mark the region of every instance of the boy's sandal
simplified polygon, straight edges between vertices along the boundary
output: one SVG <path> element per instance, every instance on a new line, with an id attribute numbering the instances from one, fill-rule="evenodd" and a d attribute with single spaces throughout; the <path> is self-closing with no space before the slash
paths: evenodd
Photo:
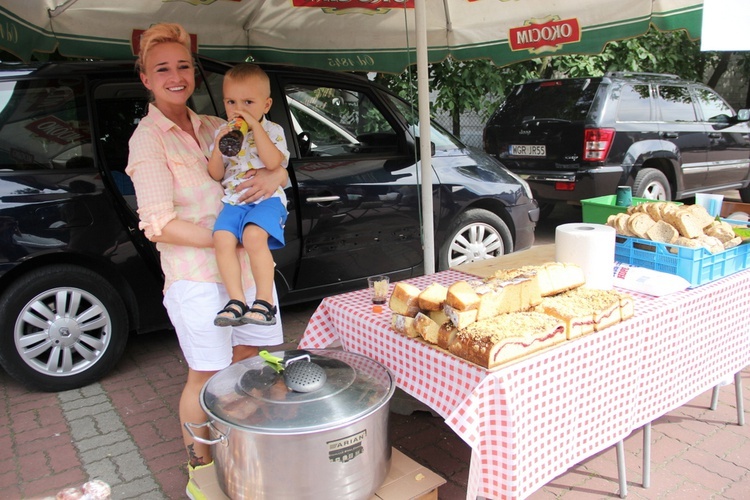
<path id="1" fill-rule="evenodd" d="M 214 325 L 222 327 L 229 326 L 238 326 L 243 324 L 243 317 L 248 311 L 247 305 L 243 302 L 234 299 L 228 301 L 224 308 L 218 312 L 214 320 Z"/>
<path id="2" fill-rule="evenodd" d="M 252 306 L 245 313 L 242 318 L 243 322 L 246 324 L 250 324 L 266 326 L 276 325 L 276 318 L 277 308 L 266 301 L 258 299 L 253 302 Z M 263 316 L 264 320 L 257 319 L 248 315 L 254 313 Z M 260 308 L 255 306 L 261 306 Z"/>

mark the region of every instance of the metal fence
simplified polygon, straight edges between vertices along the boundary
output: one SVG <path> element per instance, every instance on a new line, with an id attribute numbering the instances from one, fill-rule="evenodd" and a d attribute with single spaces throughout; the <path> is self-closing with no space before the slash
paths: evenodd
<path id="1" fill-rule="evenodd" d="M 461 114 L 460 123 L 461 128 L 459 138 L 465 145 L 481 149 L 483 148 L 482 139 L 482 132 L 486 121 L 477 112 L 469 112 Z M 452 118 L 448 113 L 444 112 L 434 113 L 435 121 L 448 131 L 452 133 Z"/>

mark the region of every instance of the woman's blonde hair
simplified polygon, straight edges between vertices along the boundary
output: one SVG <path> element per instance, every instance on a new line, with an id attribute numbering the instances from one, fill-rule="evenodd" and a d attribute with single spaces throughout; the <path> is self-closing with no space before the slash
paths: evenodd
<path id="1" fill-rule="evenodd" d="M 152 26 L 142 33 L 140 40 L 140 47 L 138 57 L 136 61 L 136 68 L 139 72 L 143 72 L 146 58 L 151 49 L 157 45 L 163 43 L 170 43 L 168 42 L 178 43 L 184 46 L 192 53 L 190 35 L 180 24 L 174 23 L 160 23 Z"/>

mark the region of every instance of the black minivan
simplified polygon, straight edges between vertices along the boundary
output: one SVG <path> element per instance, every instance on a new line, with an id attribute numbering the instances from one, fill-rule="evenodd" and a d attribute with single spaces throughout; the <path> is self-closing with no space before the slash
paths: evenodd
<path id="1" fill-rule="evenodd" d="M 135 195 L 124 170 L 128 160 L 128 140 L 147 107 L 147 96 L 131 61 L 121 62 L 49 62 L 32 66 L 0 64 L 0 311 L 0 363 L 11 376 L 32 387 L 53 391 L 78 387 L 100 379 L 120 358 L 130 332 L 142 333 L 171 327 L 161 302 L 163 282 L 157 252 L 138 228 Z M 424 274 L 423 255 L 416 110 L 384 88 L 361 76 L 287 66 L 265 65 L 272 83 L 273 104 L 268 118 L 284 126 L 291 154 L 285 248 L 275 251 L 276 283 L 282 305 L 365 287 L 367 275 L 386 274 L 394 281 Z M 436 124 L 432 129 L 433 198 L 436 260 L 439 269 L 531 247 L 539 209 L 527 184 L 488 155 L 470 150 Z M 227 64 L 199 57 L 196 90 L 190 104 L 197 112 L 222 116 L 221 85 Z"/>
<path id="2" fill-rule="evenodd" d="M 515 87 L 490 118 L 484 129 L 484 149 L 511 170 L 527 180 L 540 204 L 550 207 L 554 202 L 578 202 L 582 199 L 614 194 L 618 185 L 631 185 L 635 197 L 665 200 L 676 200 L 692 197 L 696 193 L 739 189 L 743 200 L 750 203 L 750 130 L 747 123 L 750 111 L 741 109 L 737 114 L 718 93 L 702 84 L 683 80 L 671 74 L 610 73 L 602 77 L 560 79 L 531 81 Z"/>

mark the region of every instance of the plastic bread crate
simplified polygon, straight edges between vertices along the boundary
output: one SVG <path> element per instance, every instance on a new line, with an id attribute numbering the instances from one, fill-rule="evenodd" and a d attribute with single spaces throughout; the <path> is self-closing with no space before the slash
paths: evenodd
<path id="1" fill-rule="evenodd" d="M 606 224 L 608 216 L 615 214 L 626 212 L 628 206 L 616 206 L 616 195 L 608 195 L 581 200 L 582 210 L 582 221 L 589 223 Z M 632 201 L 634 206 L 645 202 L 653 202 L 657 200 L 633 197 Z M 682 202 L 670 202 L 681 206 Z"/>
<path id="2" fill-rule="evenodd" d="M 615 261 L 677 275 L 689 281 L 692 286 L 701 285 L 724 277 L 750 267 L 750 242 L 726 250 L 722 252 L 713 254 L 704 248 L 692 248 L 676 245 L 656 242 L 649 240 L 621 236 L 617 235 L 615 249 Z"/>

